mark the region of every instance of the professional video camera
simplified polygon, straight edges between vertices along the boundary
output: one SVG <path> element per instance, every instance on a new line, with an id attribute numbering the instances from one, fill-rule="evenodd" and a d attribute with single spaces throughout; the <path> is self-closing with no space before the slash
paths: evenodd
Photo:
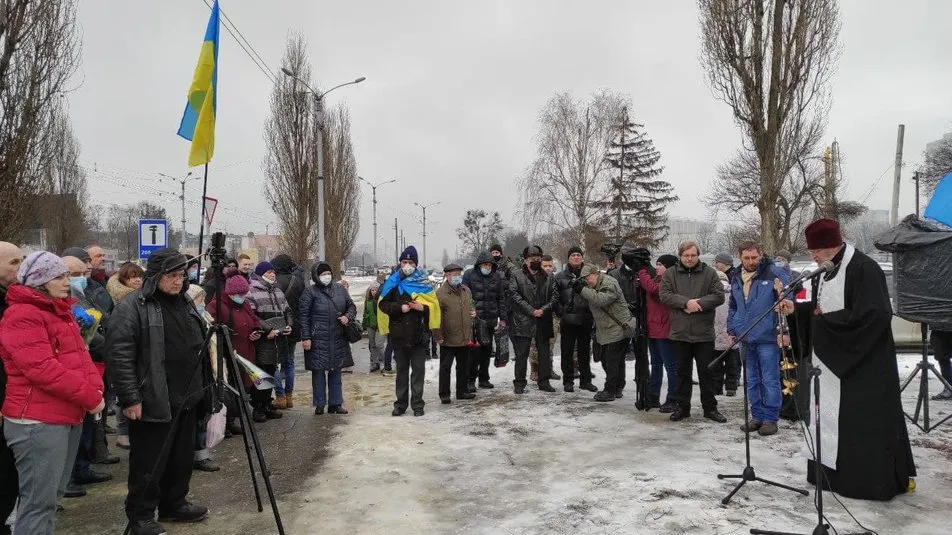
<path id="1" fill-rule="evenodd" d="M 614 262 L 622 247 L 620 244 L 606 243 L 600 248 L 600 252 L 604 254 L 609 261 Z"/>
<path id="2" fill-rule="evenodd" d="M 211 245 L 207 251 L 207 255 L 210 261 L 212 269 L 218 270 L 222 270 L 225 266 L 227 262 L 227 252 L 225 249 L 225 234 L 221 232 L 212 233 L 211 240 Z"/>

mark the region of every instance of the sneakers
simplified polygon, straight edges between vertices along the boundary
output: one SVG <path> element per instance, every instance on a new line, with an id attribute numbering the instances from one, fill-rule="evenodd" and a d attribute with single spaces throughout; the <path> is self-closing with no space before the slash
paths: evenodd
<path id="1" fill-rule="evenodd" d="M 597 392 L 598 390 L 596 386 L 589 382 L 590 383 L 580 384 L 579 389 L 591 392 Z"/>
<path id="2" fill-rule="evenodd" d="M 747 433 L 753 432 L 759 430 L 764 423 L 754 419 L 752 419 L 748 422 L 740 426 L 740 430 Z"/>
<path id="3" fill-rule="evenodd" d="M 344 415 L 350 413 L 345 409 L 344 409 L 342 405 L 330 405 L 328 409 L 328 414 L 335 414 Z"/>
<path id="4" fill-rule="evenodd" d="M 488 381 L 480 381 L 478 385 L 480 387 L 478 388 L 487 389 L 492 389 L 494 388 L 494 384 Z"/>
<path id="5" fill-rule="evenodd" d="M 282 395 L 283 396 L 276 396 L 272 404 L 275 409 L 280 410 L 284 410 L 287 408 L 287 404 L 286 397 Z"/>
<path id="6" fill-rule="evenodd" d="M 98 472 L 90 469 L 85 471 L 74 474 L 73 479 L 74 482 L 80 485 L 86 485 L 100 483 L 112 480 L 113 476 L 110 474 Z"/>
<path id="7" fill-rule="evenodd" d="M 198 461 L 194 461 L 193 465 L 193 469 L 204 472 L 216 472 L 220 470 L 220 466 L 219 466 L 210 459 L 205 459 Z"/>
<path id="8" fill-rule="evenodd" d="M 386 368 L 382 371 L 381 375 L 384 377 L 395 377 L 396 373 L 391 369 L 390 368 Z"/>
<path id="9" fill-rule="evenodd" d="M 158 516 L 160 522 L 176 522 L 189 523 L 198 522 L 204 520 L 207 515 L 208 511 L 207 507 L 201 506 L 187 502 L 186 504 L 174 511 L 170 512 L 164 512 L 160 510 Z"/>
<path id="10" fill-rule="evenodd" d="M 670 419 L 672 421 L 680 421 L 690 417 L 690 410 L 685 410 L 680 407 L 676 407 L 671 414 Z"/>
<path id="11" fill-rule="evenodd" d="M 131 535 L 165 535 L 168 533 L 161 524 L 152 519 L 147 520 L 136 520 L 131 523 Z"/>
<path id="12" fill-rule="evenodd" d="M 538 388 L 540 391 L 549 392 L 551 393 L 556 392 L 555 388 L 547 381 L 543 381 L 538 384 Z"/>
<path id="13" fill-rule="evenodd" d="M 659 412 L 662 413 L 673 413 L 677 407 L 677 403 L 671 399 L 667 399 L 665 403 L 661 405 Z"/>
<path id="14" fill-rule="evenodd" d="M 704 417 L 718 423 L 726 423 L 727 419 L 720 413 L 716 409 L 714 410 L 705 412 Z"/>
<path id="15" fill-rule="evenodd" d="M 758 434 L 762 436 L 768 436 L 776 434 L 778 431 L 778 427 L 776 423 L 772 422 L 766 422 L 758 429 Z"/>
<path id="16" fill-rule="evenodd" d="M 615 394 L 604 390 L 596 393 L 593 399 L 598 402 L 610 402 L 615 400 L 616 398 Z"/>

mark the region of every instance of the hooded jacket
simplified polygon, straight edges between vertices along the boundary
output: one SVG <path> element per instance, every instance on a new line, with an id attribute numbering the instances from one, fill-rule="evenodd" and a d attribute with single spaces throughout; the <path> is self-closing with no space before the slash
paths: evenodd
<path id="1" fill-rule="evenodd" d="M 123 284 L 119 281 L 118 273 L 111 276 L 106 284 L 106 288 L 113 302 L 117 304 L 124 298 L 136 290 Z"/>
<path id="2" fill-rule="evenodd" d="M 495 327 L 497 320 L 505 321 L 508 316 L 508 310 L 506 294 L 507 290 L 507 284 L 504 276 L 488 251 L 480 253 L 473 268 L 466 271 L 463 277 L 463 282 L 471 291 L 478 317 L 485 322 Z M 488 263 L 492 264 L 490 275 L 483 275 L 480 268 L 482 263 Z"/>
<path id="3" fill-rule="evenodd" d="M 305 352 L 305 368 L 311 371 L 330 371 L 342 368 L 346 360 L 352 359 L 351 347 L 338 318 L 345 314 L 352 323 L 356 317 L 356 306 L 347 291 L 341 284 L 333 282 L 326 286 L 320 283 L 318 276 L 318 268 L 322 265 L 318 264 L 312 268 L 311 277 L 314 283 L 303 294 L 300 301 L 299 318 L 302 340 L 312 340 L 311 349 Z"/>
<path id="4" fill-rule="evenodd" d="M 679 261 L 674 267 L 667 270 L 663 276 L 659 293 L 661 302 L 670 308 L 670 329 L 669 339 L 673 341 L 692 343 L 711 342 L 715 340 L 714 320 L 716 308 L 724 302 L 724 288 L 715 270 L 701 261 L 692 268 L 686 267 Z M 702 311 L 689 314 L 684 311 L 690 299 L 697 299 Z"/>
<path id="5" fill-rule="evenodd" d="M 53 425 L 80 425 L 88 411 L 95 409 L 102 400 L 104 386 L 100 373 L 92 361 L 71 309 L 74 299 L 53 299 L 37 290 L 23 285 L 13 285 L 7 291 L 6 299 L 9 306 L 0 322 L 0 354 L 7 372 L 7 385 L 1 413 L 7 418 L 34 420 Z"/>

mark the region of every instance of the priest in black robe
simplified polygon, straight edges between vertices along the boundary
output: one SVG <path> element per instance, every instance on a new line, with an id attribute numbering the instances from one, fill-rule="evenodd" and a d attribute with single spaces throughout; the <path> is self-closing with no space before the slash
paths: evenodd
<path id="1" fill-rule="evenodd" d="M 835 270 L 814 279 L 811 302 L 796 305 L 786 300 L 782 306 L 785 313 L 792 314 L 795 307 L 808 307 L 810 337 L 813 347 L 813 364 L 820 369 L 820 403 L 822 450 L 820 460 L 824 475 L 823 487 L 850 498 L 886 501 L 906 491 L 916 473 L 900 398 L 898 366 L 891 326 L 892 310 L 884 273 L 875 261 L 843 241 L 838 222 L 820 218 L 805 229 L 807 245 L 812 259 L 818 264 L 832 260 Z M 808 452 L 808 481 L 815 484 L 815 453 Z"/>

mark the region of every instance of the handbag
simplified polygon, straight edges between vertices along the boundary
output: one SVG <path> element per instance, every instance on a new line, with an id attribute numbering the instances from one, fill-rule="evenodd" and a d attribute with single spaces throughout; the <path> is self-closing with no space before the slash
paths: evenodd
<path id="1" fill-rule="evenodd" d="M 209 417 L 206 428 L 206 438 L 205 447 L 209 449 L 214 447 L 221 443 L 224 438 L 227 419 L 227 408 L 223 405 L 219 411 L 214 413 Z"/>
<path id="2" fill-rule="evenodd" d="M 353 320 L 344 325 L 343 324 L 344 335 L 351 344 L 358 342 L 362 339 L 362 335 L 363 329 L 360 322 L 357 320 Z"/>

